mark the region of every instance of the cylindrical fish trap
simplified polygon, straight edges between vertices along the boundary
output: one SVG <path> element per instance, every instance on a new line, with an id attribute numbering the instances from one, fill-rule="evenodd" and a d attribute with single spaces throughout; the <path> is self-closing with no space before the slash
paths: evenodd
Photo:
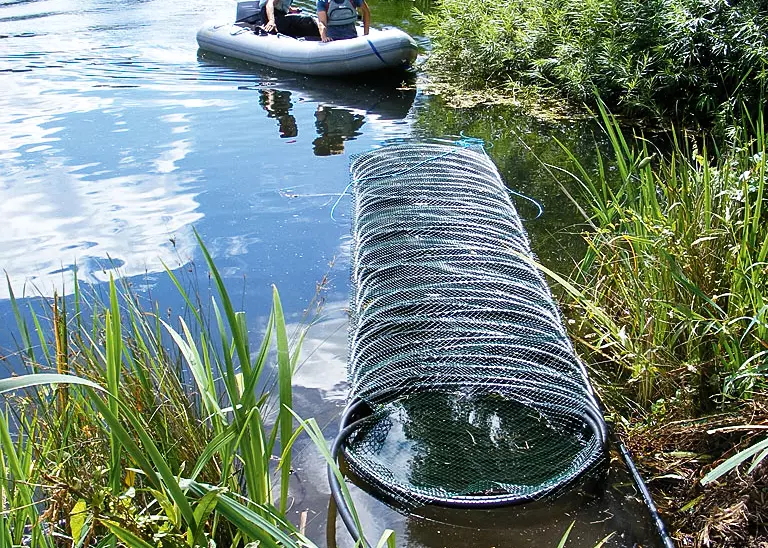
<path id="1" fill-rule="evenodd" d="M 556 491 L 602 460 L 606 442 L 606 427 L 582 363 L 576 356 L 546 282 L 534 263 L 527 236 L 498 171 L 480 146 L 469 147 L 456 144 L 398 142 L 354 157 L 351 164 L 353 208 L 348 379 L 350 383 L 350 400 L 334 450 L 343 452 L 350 470 L 387 500 L 409 508 L 427 504 L 462 507 L 492 507 L 532 500 Z"/>

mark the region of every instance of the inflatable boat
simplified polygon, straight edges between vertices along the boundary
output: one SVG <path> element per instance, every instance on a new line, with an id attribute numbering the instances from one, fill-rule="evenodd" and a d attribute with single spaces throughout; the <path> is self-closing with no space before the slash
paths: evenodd
<path id="1" fill-rule="evenodd" d="M 384 70 L 405 69 L 413 63 L 417 54 L 417 44 L 407 33 L 395 28 L 377 29 L 371 28 L 368 35 L 362 35 L 362 29 L 358 28 L 358 38 L 326 42 L 293 38 L 282 34 L 270 35 L 258 35 L 250 29 L 233 23 L 217 22 L 207 22 L 197 32 L 197 44 L 203 50 L 284 70 L 312 75 L 337 76 Z"/>

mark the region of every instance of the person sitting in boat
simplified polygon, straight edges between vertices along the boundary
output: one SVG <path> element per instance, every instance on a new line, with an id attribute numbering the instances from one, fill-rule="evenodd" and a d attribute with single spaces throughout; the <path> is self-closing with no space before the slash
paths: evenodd
<path id="1" fill-rule="evenodd" d="M 261 8 L 261 19 L 263 22 L 262 29 L 269 33 L 277 32 L 297 38 L 305 37 L 314 38 L 320 38 L 319 27 L 316 19 L 312 16 L 299 14 L 291 8 L 292 0 L 261 0 L 260 4 Z"/>
<path id="2" fill-rule="evenodd" d="M 356 26 L 358 9 L 362 15 L 365 35 L 369 35 L 370 17 L 370 10 L 365 0 L 317 0 L 317 8 L 318 24 L 320 36 L 323 42 L 354 38 L 358 36 Z"/>

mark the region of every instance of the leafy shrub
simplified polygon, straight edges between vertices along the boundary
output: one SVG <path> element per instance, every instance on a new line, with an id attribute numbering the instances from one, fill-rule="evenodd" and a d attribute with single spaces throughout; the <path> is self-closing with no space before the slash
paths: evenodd
<path id="1" fill-rule="evenodd" d="M 550 90 L 575 102 L 592 102 L 594 89 L 614 111 L 637 116 L 688 116 L 689 120 L 708 121 L 726 105 L 757 101 L 765 85 L 765 63 L 768 58 L 768 4 L 763 0 L 540 0 L 503 0 L 497 3 L 438 0 L 438 5 L 430 14 L 424 15 L 425 31 L 433 40 L 433 53 L 430 63 L 431 70 L 446 73 L 468 87 L 501 86 L 509 89 L 530 88 Z"/>

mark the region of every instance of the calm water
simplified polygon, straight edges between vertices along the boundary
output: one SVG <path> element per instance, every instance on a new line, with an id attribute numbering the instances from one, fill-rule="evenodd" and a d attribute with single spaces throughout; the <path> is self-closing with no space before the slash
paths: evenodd
<path id="1" fill-rule="evenodd" d="M 392 138 L 467 136 L 485 138 L 490 153 L 511 187 L 537 199 L 545 210 L 540 219 L 530 202 L 518 202 L 539 257 L 552 266 L 566 269 L 579 251 L 577 215 L 540 161 L 563 163 L 554 135 L 588 159 L 594 145 L 588 126 L 546 125 L 502 107 L 450 110 L 437 98 L 425 95 L 413 81 L 378 83 L 368 79 L 340 82 L 296 76 L 198 53 L 194 34 L 204 20 L 234 15 L 234 1 L 196 0 L 0 0 L 0 263 L 16 296 L 68 292 L 75 263 L 80 279 L 97 285 L 116 273 L 129 277 L 137 290 L 173 314 L 183 306 L 162 270 L 165 263 L 202 288 L 208 284 L 192 229 L 200 232 L 257 333 L 268 310 L 271 284 L 279 286 L 285 310 L 297 319 L 327 272 L 331 278 L 324 318 L 312 331 L 298 378 L 296 398 L 301 415 L 314 415 L 332 438 L 345 395 L 346 323 L 343 309 L 347 296 L 349 201 L 338 197 L 348 183 L 348 157 Z M 386 526 L 398 531 L 398 545 L 413 547 L 472 546 L 555 546 L 571 520 L 578 521 L 568 546 L 591 546 L 611 532 L 618 531 L 607 546 L 648 545 L 638 506 L 618 488 L 584 506 L 568 500 L 547 508 L 404 518 L 357 490 L 359 508 L 372 537 Z M 328 490 L 320 457 L 307 444 L 298 450 L 292 512 L 309 511 L 308 533 L 322 546 L 326 541 Z M 373 0 L 373 23 L 399 25 L 427 46 L 411 13 L 414 3 L 406 0 Z M 8 286 L 0 283 L 0 348 L 15 348 Z M 351 544 L 340 526 L 339 546 Z M 430 4 L 419 0 L 418 9 L 427 10 Z"/>

